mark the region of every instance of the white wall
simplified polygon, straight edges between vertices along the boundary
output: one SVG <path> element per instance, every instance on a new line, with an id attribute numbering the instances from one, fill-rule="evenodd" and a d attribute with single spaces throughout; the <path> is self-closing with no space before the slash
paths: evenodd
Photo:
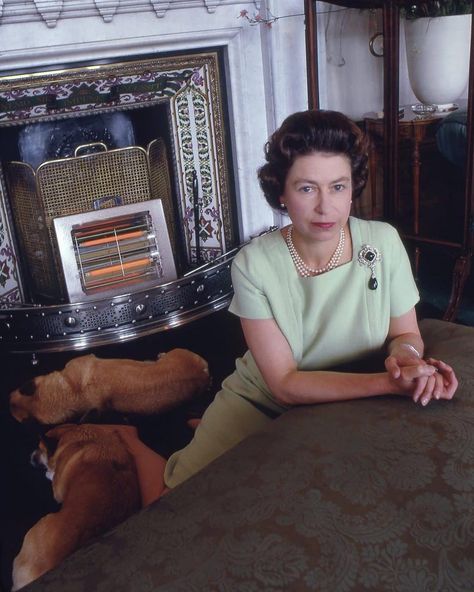
<path id="1" fill-rule="evenodd" d="M 322 79 L 321 100 L 321 107 L 342 111 L 358 120 L 367 112 L 378 112 L 383 110 L 383 59 L 375 57 L 369 52 L 369 41 L 376 32 L 382 31 L 382 10 L 373 11 L 354 9 L 345 10 L 340 7 L 317 1 L 319 42 L 319 67 Z M 400 67 L 399 71 L 400 105 L 409 105 L 419 102 L 413 93 L 408 77 L 404 29 L 404 19 L 400 20 Z M 460 98 L 467 98 L 467 86 L 464 92 Z"/>

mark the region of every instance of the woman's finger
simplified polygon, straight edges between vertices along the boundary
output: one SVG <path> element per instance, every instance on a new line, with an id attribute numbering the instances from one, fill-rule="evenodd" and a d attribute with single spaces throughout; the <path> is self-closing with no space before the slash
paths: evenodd
<path id="1" fill-rule="evenodd" d="M 421 395 L 424 391 L 428 378 L 429 377 L 421 377 L 417 379 L 416 380 L 416 385 L 415 390 L 413 393 L 412 398 L 415 403 L 418 403 L 418 401 Z"/>
<path id="2" fill-rule="evenodd" d="M 448 365 L 448 364 L 441 360 L 433 358 L 429 358 L 425 360 L 428 361 L 426 362 L 437 367 L 441 370 L 452 371 L 453 371 L 452 367 Z"/>
<path id="3" fill-rule="evenodd" d="M 452 399 L 456 391 L 458 386 L 458 382 L 457 378 L 453 372 L 449 373 L 447 379 L 445 376 L 444 383 L 444 391 L 442 397 L 443 398 L 448 400 Z"/>
<path id="4" fill-rule="evenodd" d="M 454 374 L 454 371 L 451 366 L 450 366 L 444 362 L 433 358 L 429 358 L 427 361 L 429 364 L 434 366 L 444 375 L 450 375 Z"/>
<path id="5" fill-rule="evenodd" d="M 427 361 L 438 369 L 443 381 L 443 388 L 441 394 L 439 398 L 448 399 L 452 399 L 457 389 L 458 385 L 458 381 L 453 368 L 444 362 L 430 357 Z"/>
<path id="6" fill-rule="evenodd" d="M 392 379 L 397 379 L 400 375 L 400 368 L 395 357 L 393 356 L 388 356 L 385 361 L 385 367 L 387 371 Z"/>
<path id="7" fill-rule="evenodd" d="M 401 368 L 401 376 L 403 380 L 409 381 L 414 380 L 417 378 L 429 376 L 433 375 L 436 371 L 435 367 L 431 365 L 412 365 Z"/>
<path id="8" fill-rule="evenodd" d="M 425 388 L 421 397 L 421 403 L 424 407 L 425 406 L 429 403 L 433 396 L 433 394 L 436 382 L 436 376 L 432 375 L 428 377 L 427 382 Z"/>
<path id="9" fill-rule="evenodd" d="M 445 382 L 441 372 L 438 372 L 433 375 L 434 380 L 435 378 L 435 383 L 433 391 L 433 397 L 437 400 L 438 400 L 442 397 L 445 390 Z"/>

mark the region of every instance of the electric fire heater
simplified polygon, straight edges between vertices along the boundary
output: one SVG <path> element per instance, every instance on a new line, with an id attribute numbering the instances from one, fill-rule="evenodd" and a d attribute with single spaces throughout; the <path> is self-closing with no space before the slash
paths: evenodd
<path id="1" fill-rule="evenodd" d="M 122 294 L 137 288 L 144 289 L 176 279 L 177 275 L 161 200 L 157 199 L 137 204 L 133 204 L 80 214 L 55 218 L 53 222 L 68 296 L 71 302 L 76 302 Z"/>

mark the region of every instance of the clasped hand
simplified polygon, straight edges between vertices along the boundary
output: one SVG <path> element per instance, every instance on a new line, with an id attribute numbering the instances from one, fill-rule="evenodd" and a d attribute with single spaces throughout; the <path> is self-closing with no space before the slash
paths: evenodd
<path id="1" fill-rule="evenodd" d="M 394 392 L 411 397 L 416 404 L 419 400 L 424 407 L 433 399 L 452 399 L 457 388 L 458 381 L 452 368 L 444 362 L 434 358 L 422 359 L 415 356 L 404 354 L 398 355 L 394 352 L 384 360 L 389 379 L 394 387 Z"/>

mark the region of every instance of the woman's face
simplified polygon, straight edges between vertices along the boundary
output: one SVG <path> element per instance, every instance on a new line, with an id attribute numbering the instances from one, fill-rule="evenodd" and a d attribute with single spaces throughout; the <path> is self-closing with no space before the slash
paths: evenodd
<path id="1" fill-rule="evenodd" d="M 352 191 L 352 180 L 350 159 L 344 155 L 320 152 L 315 152 L 310 154 L 297 157 L 288 172 L 283 193 L 280 200 L 285 206 L 293 224 L 294 229 L 303 240 L 311 241 L 316 240 L 329 240 L 339 235 L 340 228 L 347 223 L 351 207 Z"/>

